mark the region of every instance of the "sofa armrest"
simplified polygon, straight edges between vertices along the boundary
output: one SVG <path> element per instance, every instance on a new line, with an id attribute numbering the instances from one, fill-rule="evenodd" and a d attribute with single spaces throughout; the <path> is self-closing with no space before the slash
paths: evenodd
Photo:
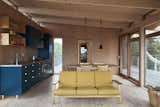
<path id="1" fill-rule="evenodd" d="M 113 80 L 111 81 L 119 85 L 122 85 L 122 83 L 116 80 Z"/>
<path id="2" fill-rule="evenodd" d="M 112 80 L 113 84 L 113 86 L 120 89 L 122 83 L 116 80 Z"/>
<path id="3" fill-rule="evenodd" d="M 60 84 L 60 81 L 57 81 L 55 84 L 56 88 L 55 86 L 55 89 L 59 89 L 58 88 Z"/>

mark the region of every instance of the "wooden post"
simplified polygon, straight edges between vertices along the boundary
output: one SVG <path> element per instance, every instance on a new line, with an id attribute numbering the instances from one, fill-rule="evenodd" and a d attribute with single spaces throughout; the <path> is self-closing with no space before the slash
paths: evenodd
<path id="1" fill-rule="evenodd" d="M 140 86 L 143 87 L 144 85 L 144 77 L 145 67 L 144 69 L 145 65 L 145 61 L 144 63 L 145 58 L 144 60 L 145 56 L 145 39 L 144 35 L 145 37 L 144 28 L 141 28 L 140 31 L 140 73 L 139 71 L 140 77 Z"/>

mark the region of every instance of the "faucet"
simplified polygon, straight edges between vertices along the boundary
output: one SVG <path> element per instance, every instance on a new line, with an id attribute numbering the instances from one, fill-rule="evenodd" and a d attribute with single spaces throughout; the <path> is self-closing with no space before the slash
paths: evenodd
<path id="1" fill-rule="evenodd" d="M 19 55 L 20 54 L 16 53 L 16 65 L 20 64 L 19 63 Z"/>

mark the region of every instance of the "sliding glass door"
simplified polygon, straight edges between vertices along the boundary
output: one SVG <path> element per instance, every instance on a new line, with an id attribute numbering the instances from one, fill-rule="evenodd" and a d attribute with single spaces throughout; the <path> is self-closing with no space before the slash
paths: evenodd
<path id="1" fill-rule="evenodd" d="M 140 35 L 139 33 L 133 33 L 133 34 L 120 37 L 120 74 L 135 82 L 137 84 L 139 84 L 140 76 L 139 70 L 140 66 L 139 64 L 140 60 L 139 61 L 140 55 L 139 57 L 140 53 L 140 43 L 139 39 Z"/>
<path id="2" fill-rule="evenodd" d="M 139 49 L 139 40 L 134 40 L 136 41 L 131 41 L 130 44 L 130 77 L 138 81 L 139 81 L 139 52 L 140 54 Z"/>
<path id="3" fill-rule="evenodd" d="M 150 37 L 146 38 L 145 45 L 146 46 L 145 57 L 146 64 L 145 71 L 146 71 L 145 74 L 145 85 L 158 86 L 160 85 L 160 35 L 158 36 Z"/>
<path id="4" fill-rule="evenodd" d="M 128 37 L 126 36 L 124 36 L 120 38 L 120 73 L 123 75 L 127 76 L 127 61 L 128 63 L 127 59 L 128 61 L 127 55 L 128 57 L 128 51 L 127 53 L 128 49 L 127 50 L 128 46 L 127 43 L 128 45 L 127 41 Z"/>

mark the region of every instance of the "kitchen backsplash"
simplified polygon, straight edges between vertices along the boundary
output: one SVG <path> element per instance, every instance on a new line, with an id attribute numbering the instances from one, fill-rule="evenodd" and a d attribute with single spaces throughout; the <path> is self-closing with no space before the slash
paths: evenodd
<path id="1" fill-rule="evenodd" d="M 31 61 L 32 60 L 32 56 L 36 56 L 37 54 L 37 49 L 31 48 L 22 47 L 18 46 L 0 46 L 0 64 L 14 64 L 16 61 L 15 62 L 16 58 L 16 53 L 17 53 L 22 56 L 22 60 L 25 62 Z"/>

